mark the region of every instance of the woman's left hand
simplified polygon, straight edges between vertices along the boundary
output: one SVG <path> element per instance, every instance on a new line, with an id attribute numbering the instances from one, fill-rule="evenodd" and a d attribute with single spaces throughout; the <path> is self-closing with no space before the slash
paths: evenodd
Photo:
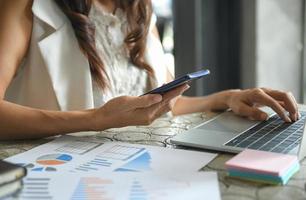
<path id="1" fill-rule="evenodd" d="M 228 99 L 227 102 L 228 107 L 235 113 L 241 116 L 247 117 L 253 120 L 266 120 L 269 116 L 264 112 L 257 107 L 262 106 L 266 106 L 270 107 L 286 122 L 290 122 L 297 121 L 299 117 L 298 106 L 296 101 L 293 95 L 289 92 L 285 92 L 264 88 L 253 88 L 255 89 L 239 90 L 234 90 Z"/>

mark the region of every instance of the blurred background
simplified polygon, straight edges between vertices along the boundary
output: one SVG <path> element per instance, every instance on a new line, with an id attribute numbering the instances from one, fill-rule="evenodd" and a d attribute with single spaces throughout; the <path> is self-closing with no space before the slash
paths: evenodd
<path id="1" fill-rule="evenodd" d="M 225 89 L 239 88 L 268 87 L 292 92 L 300 103 L 306 103 L 306 74 L 305 34 L 305 21 L 306 7 L 305 0 L 187 0 L 153 0 L 154 11 L 158 18 L 158 27 L 166 55 L 167 64 L 170 70 L 177 76 L 204 68 L 208 68 L 212 71 L 210 76 L 194 82 L 186 95 L 205 95 Z"/>

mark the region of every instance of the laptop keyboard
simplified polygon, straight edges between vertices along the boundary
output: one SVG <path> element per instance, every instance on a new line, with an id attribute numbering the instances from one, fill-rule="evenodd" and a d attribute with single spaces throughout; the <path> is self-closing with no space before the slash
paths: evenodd
<path id="1" fill-rule="evenodd" d="M 266 121 L 264 121 L 250 129 L 242 133 L 225 144 L 226 146 L 230 146 L 244 148 L 260 150 L 274 152 L 283 153 L 287 153 L 299 145 L 302 137 L 306 115 L 306 112 L 300 112 L 301 116 L 299 120 L 293 123 L 285 123 L 279 116 L 275 115 L 271 117 Z"/>

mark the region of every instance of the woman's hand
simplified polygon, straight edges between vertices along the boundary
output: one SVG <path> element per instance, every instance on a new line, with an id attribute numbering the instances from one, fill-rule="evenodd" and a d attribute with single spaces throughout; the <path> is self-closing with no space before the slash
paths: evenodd
<path id="1" fill-rule="evenodd" d="M 299 117 L 298 106 L 294 97 L 290 92 L 284 92 L 276 90 L 273 90 L 265 88 L 254 88 L 256 89 L 240 90 L 236 90 L 232 91 L 227 101 L 228 107 L 235 113 L 239 115 L 247 117 L 253 120 L 266 120 L 268 117 L 266 113 L 257 108 L 260 106 L 268 106 L 272 108 L 285 122 L 297 121 Z"/>
<path id="2" fill-rule="evenodd" d="M 98 131 L 110 128 L 117 128 L 126 126 L 137 125 L 149 125 L 157 118 L 171 110 L 172 108 L 171 100 L 175 98 L 180 95 L 190 87 L 186 84 L 164 94 L 163 96 L 158 94 L 151 94 L 138 97 L 127 96 L 123 96 L 112 99 L 100 108 L 93 111 L 92 118 L 94 122 L 94 130 Z"/>

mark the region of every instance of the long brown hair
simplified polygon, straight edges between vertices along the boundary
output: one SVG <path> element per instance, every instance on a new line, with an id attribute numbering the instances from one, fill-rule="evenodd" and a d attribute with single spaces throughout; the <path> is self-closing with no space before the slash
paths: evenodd
<path id="1" fill-rule="evenodd" d="M 93 4 L 93 0 L 54 0 L 71 22 L 76 37 L 81 50 L 88 59 L 92 76 L 98 85 L 103 89 L 108 88 L 107 75 L 104 66 L 103 59 L 98 54 L 95 43 L 95 25 L 90 21 L 89 16 L 90 11 Z M 144 56 L 146 47 L 146 42 L 150 24 L 152 12 L 152 7 L 151 0 L 113 0 L 117 9 L 118 8 L 122 9 L 127 14 L 128 28 L 128 32 L 125 38 L 126 49 L 128 49 L 131 62 L 138 67 L 146 70 L 149 75 L 153 76 L 154 72 L 149 64 L 145 62 Z"/>

